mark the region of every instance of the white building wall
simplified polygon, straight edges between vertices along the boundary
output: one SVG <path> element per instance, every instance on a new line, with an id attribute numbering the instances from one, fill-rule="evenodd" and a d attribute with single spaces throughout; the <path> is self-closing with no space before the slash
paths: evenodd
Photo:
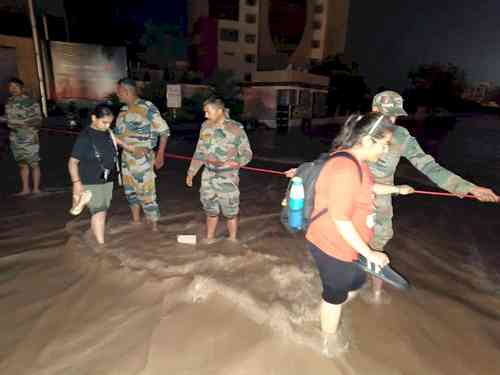
<path id="1" fill-rule="evenodd" d="M 244 80 L 247 73 L 252 75 L 256 71 L 257 63 L 258 32 L 259 14 L 259 1 L 256 1 L 256 5 L 252 6 L 248 5 L 247 0 L 240 0 L 239 21 L 218 20 L 218 53 L 219 69 L 232 70 L 239 79 Z M 227 41 L 221 40 L 221 31 L 224 29 L 232 29 L 238 31 L 238 41 Z M 246 19 L 247 15 L 255 15 L 255 23 L 248 23 Z M 247 42 L 246 37 L 248 35 L 255 36 L 255 41 L 252 43 Z M 247 56 L 253 56 L 253 61 L 247 62 Z"/>

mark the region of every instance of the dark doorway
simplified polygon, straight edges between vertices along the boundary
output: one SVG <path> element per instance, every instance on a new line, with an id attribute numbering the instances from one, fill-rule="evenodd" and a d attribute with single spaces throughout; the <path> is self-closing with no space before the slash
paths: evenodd
<path id="1" fill-rule="evenodd" d="M 0 116 L 4 116 L 5 112 L 5 104 L 9 96 L 7 84 L 10 78 L 17 76 L 17 71 L 16 48 L 1 47 L 0 45 Z M 4 121 L 0 121 L 0 159 L 3 159 L 6 155 L 8 143 L 8 130 Z"/>
<path id="2" fill-rule="evenodd" d="M 6 101 L 9 95 L 7 85 L 8 81 L 13 77 L 17 77 L 18 75 L 17 67 L 16 50 L 15 48 L 5 47 L 0 47 L 0 107 L 1 105 L 0 111 L 3 115 L 3 108 Z"/>

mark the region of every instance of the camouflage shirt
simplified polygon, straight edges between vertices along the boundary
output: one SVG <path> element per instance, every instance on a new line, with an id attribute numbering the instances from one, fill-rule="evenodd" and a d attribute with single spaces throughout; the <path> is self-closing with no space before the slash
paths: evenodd
<path id="1" fill-rule="evenodd" d="M 170 130 L 167 123 L 161 116 L 159 111 L 154 104 L 143 99 L 139 99 L 131 106 L 123 106 L 117 118 L 114 132 L 121 140 L 130 145 L 152 149 L 156 146 L 160 136 L 170 136 Z"/>
<path id="2" fill-rule="evenodd" d="M 213 170 L 217 170 L 217 165 L 229 161 L 234 161 L 242 166 L 248 164 L 252 158 L 252 153 L 247 136 L 241 124 L 230 119 L 225 119 L 222 123 L 216 124 L 206 120 L 202 125 L 196 149 L 188 171 L 188 175 L 193 176 L 198 172 L 202 165 L 206 165 Z"/>
<path id="3" fill-rule="evenodd" d="M 425 153 L 420 146 L 415 138 L 411 136 L 407 129 L 396 125 L 393 135 L 392 143 L 389 152 L 385 154 L 375 163 L 370 164 L 370 168 L 377 183 L 386 184 L 393 184 L 396 169 L 401 157 L 406 158 L 414 166 L 441 188 L 453 193 L 464 194 L 469 192 L 477 186 L 465 180 L 444 168 L 437 163 L 432 156 Z"/>
<path id="4" fill-rule="evenodd" d="M 30 97 L 25 94 L 17 96 L 11 96 L 8 100 L 5 107 L 6 116 L 9 128 L 15 131 L 17 134 L 21 135 L 25 133 L 30 133 L 37 132 L 40 126 L 41 126 L 42 118 L 40 107 L 38 103 Z"/>

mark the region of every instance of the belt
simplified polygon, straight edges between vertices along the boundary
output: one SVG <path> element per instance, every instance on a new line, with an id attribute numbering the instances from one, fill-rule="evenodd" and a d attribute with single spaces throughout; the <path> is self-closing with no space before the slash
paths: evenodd
<path id="1" fill-rule="evenodd" d="M 208 165 L 205 165 L 205 168 L 212 172 L 219 173 L 224 173 L 228 172 L 237 171 L 237 169 L 229 168 L 219 169 L 221 168 L 212 167 Z"/>

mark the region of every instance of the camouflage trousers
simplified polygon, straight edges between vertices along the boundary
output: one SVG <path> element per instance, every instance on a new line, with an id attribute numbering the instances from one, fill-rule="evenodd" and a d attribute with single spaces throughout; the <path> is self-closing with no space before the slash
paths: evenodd
<path id="1" fill-rule="evenodd" d="M 370 242 L 371 247 L 376 250 L 383 251 L 387 243 L 392 239 L 394 234 L 392 225 L 393 211 L 391 195 L 377 195 L 375 198 L 375 223 L 373 236 Z"/>
<path id="2" fill-rule="evenodd" d="M 229 219 L 237 216 L 239 212 L 239 200 L 240 198 L 238 170 L 218 171 L 211 170 L 205 167 L 202 175 L 200 193 L 200 200 L 207 216 L 218 216 L 222 212 L 223 216 Z"/>
<path id="3" fill-rule="evenodd" d="M 159 207 L 157 203 L 155 180 L 156 176 L 154 170 L 154 155 L 153 151 L 149 152 L 146 156 L 140 157 L 136 157 L 125 151 L 122 154 L 122 175 L 125 195 L 130 206 L 139 205 L 143 210 L 146 217 L 152 221 L 158 221 L 160 214 Z"/>
<path id="4" fill-rule="evenodd" d="M 11 149 L 15 160 L 18 164 L 22 165 L 37 166 L 40 160 L 39 153 L 39 139 L 37 131 L 25 131 L 21 132 L 15 131 L 11 131 L 9 136 Z"/>

